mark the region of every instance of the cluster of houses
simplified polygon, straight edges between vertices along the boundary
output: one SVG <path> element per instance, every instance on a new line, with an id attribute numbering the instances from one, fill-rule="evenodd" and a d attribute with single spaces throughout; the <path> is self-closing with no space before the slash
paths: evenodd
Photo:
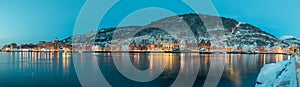
<path id="1" fill-rule="evenodd" d="M 202 48 L 206 50 L 204 51 L 210 51 L 212 48 L 210 40 L 201 40 L 201 42 L 192 42 L 182 41 L 170 39 L 139 39 L 141 38 L 130 41 L 118 41 L 120 40 L 110 41 L 110 42 L 99 45 L 87 44 L 73 44 L 75 48 L 75 49 L 72 50 L 79 51 L 177 51 L 181 50 L 188 49 L 198 50 Z"/>
<path id="2" fill-rule="evenodd" d="M 183 48 L 197 50 L 197 51 L 214 52 L 220 51 L 233 52 L 255 52 L 276 53 L 286 53 L 299 52 L 300 50 L 300 46 L 292 44 L 288 48 L 284 48 L 279 46 L 270 48 L 271 47 L 259 47 L 252 45 L 254 46 L 241 46 L 233 47 L 227 46 L 221 47 L 223 46 L 215 47 L 217 46 L 212 46 L 211 41 L 207 39 L 203 39 L 199 41 L 189 42 L 185 41 L 183 42 L 181 41 L 169 39 L 143 39 L 138 41 L 136 40 L 131 41 L 124 44 L 124 42 L 120 41 L 112 41 L 103 45 L 88 44 L 82 45 L 84 44 L 73 44 L 74 48 L 75 47 L 74 51 L 105 51 L 176 51 L 183 50 Z M 0 50 L 8 52 L 13 51 L 64 51 L 72 51 L 72 45 L 63 42 L 56 39 L 52 42 L 41 41 L 37 44 L 24 44 L 19 46 L 15 43 L 12 43 L 8 45 L 6 45 Z M 184 43 L 184 47 L 183 44 L 181 43 Z"/>
<path id="3" fill-rule="evenodd" d="M 296 44 L 291 44 L 290 47 L 289 47 L 291 52 L 294 53 L 298 53 L 299 55 L 300 51 L 300 45 Z"/>
<path id="4" fill-rule="evenodd" d="M 299 46 L 292 46 L 288 47 L 276 46 L 257 46 L 256 44 L 252 45 L 232 45 L 234 46 L 228 45 L 220 46 L 212 45 L 212 43 L 209 39 L 191 40 L 182 40 L 184 41 L 175 40 L 171 38 L 164 39 L 150 38 L 142 37 L 144 38 L 136 38 L 133 40 L 126 40 L 124 41 L 120 40 L 116 40 L 110 41 L 106 43 L 97 44 L 97 45 L 92 43 L 90 44 L 72 44 L 77 48 L 72 50 L 79 51 L 176 51 L 188 49 L 189 50 L 195 51 L 214 52 L 248 52 L 273 53 L 289 53 L 293 52 L 293 50 L 299 49 Z"/>
<path id="5" fill-rule="evenodd" d="M 19 52 L 34 51 L 71 51 L 72 49 L 72 45 L 67 44 L 60 41 L 56 38 L 53 42 L 39 41 L 39 43 L 37 44 L 23 44 L 18 46 L 16 43 L 13 43 L 6 45 L 2 47 L 1 51 L 10 52 L 16 52 L 21 51 Z"/>

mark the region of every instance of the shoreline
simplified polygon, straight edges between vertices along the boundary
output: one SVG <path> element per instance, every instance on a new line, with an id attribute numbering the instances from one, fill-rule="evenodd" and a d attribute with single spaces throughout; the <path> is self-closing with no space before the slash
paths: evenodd
<path id="1" fill-rule="evenodd" d="M 6 52 L 63 52 L 78 53 L 192 53 L 207 54 L 280 54 L 289 55 L 292 53 L 280 53 L 276 52 L 278 53 L 264 52 L 207 52 L 191 51 L 80 51 L 82 52 L 76 51 L 3 51 Z"/>

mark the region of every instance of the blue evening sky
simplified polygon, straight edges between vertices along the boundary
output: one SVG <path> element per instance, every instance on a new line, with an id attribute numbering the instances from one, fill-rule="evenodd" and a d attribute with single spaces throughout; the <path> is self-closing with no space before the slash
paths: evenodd
<path id="1" fill-rule="evenodd" d="M 19 44 L 24 43 L 36 43 L 41 40 L 46 41 L 52 41 L 57 37 L 61 39 L 73 35 L 73 30 L 76 18 L 85 0 L 0 0 L 0 44 L 1 48 L 4 44 L 15 42 Z M 212 0 L 212 1 L 220 16 L 231 18 L 254 25 L 278 37 L 285 35 L 291 35 L 295 36 L 300 37 L 300 32 L 297 25 L 298 21 L 300 21 L 300 11 L 297 9 L 300 9 L 300 0 Z M 181 7 L 171 5 L 177 3 L 176 1 L 168 1 L 168 3 L 158 3 L 156 4 L 171 6 L 175 9 L 183 8 Z M 124 8 L 119 11 L 126 12 L 126 6 L 131 6 L 144 5 L 134 2 L 124 4 Z M 110 27 L 115 23 L 104 23 L 99 25 L 102 27 Z M 177 13 L 190 13 L 190 11 L 184 10 L 177 10 Z M 112 19 L 116 19 L 116 16 L 112 16 Z M 142 24 L 146 24 L 150 21 L 146 21 Z M 107 18 L 108 21 L 111 18 Z"/>

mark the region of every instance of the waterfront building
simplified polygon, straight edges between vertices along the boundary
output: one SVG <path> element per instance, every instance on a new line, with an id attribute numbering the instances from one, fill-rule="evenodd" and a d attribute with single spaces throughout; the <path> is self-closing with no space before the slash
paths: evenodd
<path id="1" fill-rule="evenodd" d="M 59 49 L 59 44 L 58 46 L 59 41 L 57 37 L 54 42 L 54 51 L 58 51 Z"/>

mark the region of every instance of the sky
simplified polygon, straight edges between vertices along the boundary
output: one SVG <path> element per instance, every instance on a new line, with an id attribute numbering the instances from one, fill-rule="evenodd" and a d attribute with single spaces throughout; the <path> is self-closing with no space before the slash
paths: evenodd
<path id="1" fill-rule="evenodd" d="M 19 44 L 26 43 L 36 43 L 39 41 L 52 41 L 57 37 L 61 39 L 71 36 L 73 33 L 74 25 L 81 8 L 85 2 L 85 0 L 0 0 L 0 44 L 1 48 L 4 44 L 15 42 Z M 248 23 L 258 27 L 278 37 L 285 35 L 290 35 L 300 37 L 300 33 L 299 29 L 298 24 L 300 20 L 300 11 L 298 10 L 300 7 L 300 0 L 234 0 L 211 0 L 220 16 L 222 16 L 235 19 L 239 21 Z M 125 9 L 126 7 L 131 6 L 142 6 L 145 4 L 140 4 L 137 2 L 132 1 L 128 1 L 122 0 L 127 3 L 120 6 L 117 11 L 111 12 L 107 14 L 112 14 L 104 19 L 104 21 L 115 20 L 121 20 L 116 16 L 118 12 L 129 12 L 133 9 Z M 174 5 L 179 3 L 175 0 L 166 2 L 165 0 L 157 0 L 159 5 L 164 6 L 168 6 L 179 14 L 184 14 L 189 13 L 192 11 L 181 9 L 186 7 L 178 6 Z M 116 24 L 113 22 L 103 22 L 99 24 L 101 28 L 104 27 L 111 27 Z M 136 25 L 149 23 L 154 20 L 138 20 L 138 23 Z M 180 9 L 182 10 L 175 10 Z M 208 13 L 202 12 L 208 14 Z"/>

